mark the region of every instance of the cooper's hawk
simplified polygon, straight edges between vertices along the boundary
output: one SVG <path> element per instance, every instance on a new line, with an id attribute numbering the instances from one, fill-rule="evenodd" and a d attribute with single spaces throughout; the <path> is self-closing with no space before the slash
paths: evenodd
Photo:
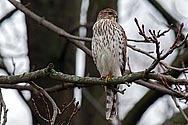
<path id="1" fill-rule="evenodd" d="M 125 69 L 126 57 L 126 49 L 127 39 L 124 31 L 122 27 L 117 22 L 117 12 L 114 10 L 110 8 L 106 8 L 106 9 L 100 11 L 98 15 L 97 20 L 93 27 L 92 48 L 92 54 L 94 62 L 95 63 L 100 74 L 102 78 L 108 79 L 109 77 L 118 76 L 122 76 L 122 71 L 126 70 Z M 114 118 L 117 114 L 117 91 L 115 91 L 115 88 L 117 88 L 117 85 L 109 86 L 105 87 L 106 95 L 107 93 L 106 100 L 106 120 Z"/>

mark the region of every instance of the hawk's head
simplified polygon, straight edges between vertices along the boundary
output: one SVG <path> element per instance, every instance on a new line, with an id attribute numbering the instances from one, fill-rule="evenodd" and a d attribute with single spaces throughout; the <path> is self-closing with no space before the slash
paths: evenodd
<path id="1" fill-rule="evenodd" d="M 108 19 L 112 20 L 117 21 L 117 12 L 114 10 L 110 8 L 106 8 L 106 9 L 101 10 L 98 15 L 97 20 L 104 19 Z"/>

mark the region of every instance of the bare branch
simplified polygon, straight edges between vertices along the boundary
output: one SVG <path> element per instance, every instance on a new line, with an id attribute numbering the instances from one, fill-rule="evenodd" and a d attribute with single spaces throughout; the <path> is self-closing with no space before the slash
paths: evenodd
<path id="1" fill-rule="evenodd" d="M 164 30 L 161 34 L 161 30 L 160 29 L 157 33 L 157 38 L 158 38 L 165 35 L 167 33 L 172 29 L 173 25 L 172 23 L 167 30 Z"/>
<path id="2" fill-rule="evenodd" d="M 176 106 L 179 110 L 182 115 L 188 124 L 188 118 L 185 113 L 181 107 L 178 103 L 175 97 L 173 95 L 172 98 Z"/>
<path id="3" fill-rule="evenodd" d="M 154 90 L 160 91 L 162 93 L 167 94 L 178 97 L 178 98 L 185 97 L 185 94 L 179 93 L 174 92 L 164 87 L 156 82 L 150 81 L 152 80 L 148 81 L 140 80 L 136 80 L 135 83 L 146 87 L 151 89 Z"/>
<path id="4" fill-rule="evenodd" d="M 59 109 L 55 102 L 54 101 L 48 94 L 44 89 L 35 84 L 34 84 L 36 88 L 40 90 L 45 96 L 47 98 L 49 98 L 47 99 L 51 102 L 53 109 L 53 114 L 51 119 L 50 120 L 51 125 L 54 125 L 56 119 L 58 114 Z"/>
<path id="5" fill-rule="evenodd" d="M 55 121 L 60 110 L 59 109 L 55 102 L 44 89 L 39 86 L 33 82 L 32 83 L 33 87 L 35 88 L 43 94 L 50 102 L 52 104 L 53 112 L 52 118 L 50 120 L 50 124 L 53 125 L 55 124 Z"/>
<path id="6" fill-rule="evenodd" d="M 67 125 L 71 125 L 70 124 L 73 118 L 78 112 L 80 109 L 78 108 L 79 102 L 77 102 L 74 109 L 73 110 L 73 111 L 69 118 Z"/>
<path id="7" fill-rule="evenodd" d="M 47 122 L 49 122 L 49 120 L 43 117 L 40 113 L 37 107 L 34 99 L 32 97 L 31 101 L 32 100 L 35 112 L 41 119 Z"/>
<path id="8" fill-rule="evenodd" d="M 170 30 L 172 26 L 172 25 L 165 31 L 160 34 L 160 30 L 156 35 L 156 31 L 154 30 L 150 30 L 149 28 L 149 32 L 151 36 L 146 36 L 144 28 L 144 25 L 142 25 L 142 29 L 140 26 L 137 19 L 135 17 L 135 22 L 139 30 L 139 34 L 143 37 L 144 37 L 145 41 L 152 41 L 152 43 L 155 43 L 156 53 L 157 57 L 156 58 L 150 55 L 149 52 L 146 52 L 142 50 L 136 48 L 132 46 L 128 45 L 130 48 L 134 50 L 142 53 L 148 56 L 153 59 L 155 60 L 153 62 L 145 71 L 146 74 L 151 72 L 159 63 L 163 65 L 164 67 L 169 68 L 166 64 L 161 62 L 161 60 L 163 60 L 169 55 L 177 48 L 183 45 L 186 41 L 188 37 L 188 33 L 185 38 L 182 42 L 178 43 L 178 42 L 180 38 L 183 27 L 183 24 L 181 24 L 177 34 L 176 38 L 174 42 L 168 51 L 163 56 L 162 54 L 162 50 L 160 53 L 160 42 L 158 41 L 158 37 L 159 37 L 170 31 Z"/>
<path id="9" fill-rule="evenodd" d="M 23 86 L 13 85 L 19 82 L 27 82 L 35 80 L 35 79 L 48 77 L 48 78 L 60 81 L 62 81 L 63 86 L 64 84 L 65 86 L 67 81 L 69 84 L 72 83 L 71 87 L 73 87 L 75 85 L 84 85 L 89 86 L 98 85 L 102 85 L 106 86 L 107 85 L 104 79 L 93 77 L 81 77 L 73 75 L 64 74 L 60 72 L 56 72 L 55 70 L 51 69 L 53 66 L 54 65 L 50 64 L 46 68 L 32 72 L 25 74 L 10 76 L 0 76 L 0 83 L 4 83 L 5 84 L 0 84 L 2 87 L 6 85 L 5 83 L 9 83 L 9 87 L 13 84 L 12 86 L 16 88 L 24 89 L 24 88 L 35 92 L 37 91 L 30 86 Z M 145 74 L 145 71 L 140 71 L 142 72 L 135 72 L 125 76 L 119 77 L 110 78 L 108 81 L 108 85 L 111 84 L 124 84 L 134 82 L 137 80 L 146 79 L 151 79 L 159 81 L 161 81 L 161 78 L 165 79 L 167 82 L 171 84 L 186 85 L 188 84 L 188 80 L 186 79 L 177 79 L 169 75 L 166 75 L 158 73 L 151 73 Z M 179 95 L 178 97 L 186 98 L 188 97 L 188 93 L 178 93 Z M 165 91 L 161 91 L 161 86 L 157 86 L 159 87 L 154 88 L 158 91 L 164 92 Z M 152 89 L 153 89 L 153 86 L 145 86 Z M 173 95 L 177 95 L 177 92 L 176 94 Z M 169 94 L 171 93 L 166 93 Z"/>
<path id="10" fill-rule="evenodd" d="M 128 43 L 127 47 L 131 48 L 133 50 L 145 55 L 155 60 L 157 59 L 153 56 L 151 55 L 149 54 L 154 52 L 147 52 L 138 48 L 137 49 L 135 45 L 129 45 Z"/>
<path id="11" fill-rule="evenodd" d="M 50 119 L 51 118 L 50 109 L 49 111 L 49 106 L 42 93 L 40 93 L 40 97 L 41 96 L 43 101 L 45 105 L 45 109 L 47 114 L 47 118 Z"/>
<path id="12" fill-rule="evenodd" d="M 140 26 L 137 19 L 135 18 L 134 20 L 139 30 L 138 34 L 139 33 L 142 37 L 143 35 L 144 40 L 148 42 L 150 42 L 150 38 L 149 38 L 145 35 L 144 26 L 145 25 L 142 25 L 142 29 Z"/>
<path id="13" fill-rule="evenodd" d="M 76 100 L 74 97 L 67 105 L 66 103 L 62 105 L 62 109 L 63 108 L 61 112 L 62 115 L 68 108 L 69 108 L 71 104 L 73 104 Z"/>
<path id="14" fill-rule="evenodd" d="M 1 112 L 3 108 L 3 120 L 2 125 L 5 125 L 7 122 L 7 116 L 8 108 L 7 110 L 6 105 L 3 99 L 3 97 L 1 91 L 0 92 L 0 102 L 1 108 L 0 106 L 1 110 Z M 2 112 L 1 113 L 2 115 Z"/>
<path id="15" fill-rule="evenodd" d="M 47 77 L 52 69 L 53 69 L 53 64 L 49 64 L 47 67 L 41 70 L 36 70 L 38 71 L 28 73 L 24 73 L 20 75 L 9 76 L 5 76 L 1 75 L 0 78 L 0 82 L 1 84 L 6 83 L 10 83 L 8 84 L 14 83 L 12 84 L 17 83 L 28 82 L 33 80 L 36 79 L 44 77 Z"/>
<path id="16" fill-rule="evenodd" d="M 174 42 L 170 48 L 167 53 L 162 56 L 161 55 L 161 60 L 163 60 L 169 55 L 177 48 L 181 46 L 186 42 L 187 36 L 187 34 L 184 40 L 180 43 L 178 45 L 178 42 L 180 38 L 183 27 L 183 22 L 180 26 L 180 27 L 177 34 L 176 38 Z"/>
<path id="17" fill-rule="evenodd" d="M 79 41 L 91 41 L 91 39 L 89 38 L 83 38 L 72 35 L 66 32 L 66 31 L 59 27 L 48 21 L 43 17 L 41 17 L 36 14 L 25 7 L 25 6 L 18 2 L 14 0 L 9 0 L 9 2 L 11 2 L 14 6 L 20 10 L 28 16 L 40 24 L 54 32 L 61 36 L 62 36 L 68 39 L 76 46 L 81 49 L 86 53 L 91 56 L 91 51 L 81 42 Z"/>

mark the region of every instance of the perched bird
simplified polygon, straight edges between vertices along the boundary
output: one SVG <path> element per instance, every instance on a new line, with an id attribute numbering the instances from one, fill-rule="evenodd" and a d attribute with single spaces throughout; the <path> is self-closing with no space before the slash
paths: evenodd
<path id="1" fill-rule="evenodd" d="M 92 48 L 92 56 L 98 70 L 101 76 L 101 77 L 105 78 L 106 83 L 108 84 L 108 79 L 112 77 L 122 76 L 122 71 L 123 73 L 125 69 L 126 57 L 126 49 L 127 39 L 124 31 L 122 27 L 117 22 L 117 12 L 114 10 L 110 8 L 106 8 L 106 9 L 101 10 L 98 15 L 97 20 L 93 26 Z M 116 85 L 108 85 L 105 87 L 106 95 L 106 118 L 107 120 L 111 120 L 117 116 L 117 90 L 118 86 Z"/>

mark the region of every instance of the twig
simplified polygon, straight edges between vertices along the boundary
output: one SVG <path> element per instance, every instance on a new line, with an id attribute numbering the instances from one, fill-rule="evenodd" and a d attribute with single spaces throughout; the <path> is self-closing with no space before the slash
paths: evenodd
<path id="1" fill-rule="evenodd" d="M 14 61 L 13 56 L 11 59 L 13 67 L 12 75 L 15 75 L 16 67 L 16 65 Z"/>
<path id="2" fill-rule="evenodd" d="M 131 48 L 133 50 L 141 53 L 155 60 L 156 58 L 153 56 L 149 54 L 154 52 L 147 52 L 143 50 L 139 49 L 141 48 L 136 48 L 136 46 L 134 45 L 127 44 L 127 47 Z"/>
<path id="3" fill-rule="evenodd" d="M 42 93 L 50 102 L 52 106 L 53 110 L 53 114 L 51 119 L 50 120 L 50 124 L 53 125 L 55 124 L 55 121 L 60 110 L 59 109 L 55 102 L 44 89 L 39 86 L 33 82 L 31 82 L 33 86 L 34 87 Z"/>
<path id="4" fill-rule="evenodd" d="M 51 122 L 49 120 L 45 118 L 41 115 L 39 110 L 38 109 L 34 99 L 32 97 L 31 101 L 32 100 L 35 112 L 41 119 L 47 122 Z"/>
<path id="5" fill-rule="evenodd" d="M 157 38 L 158 38 L 165 35 L 167 33 L 173 28 L 173 24 L 171 24 L 167 30 L 164 30 L 161 34 L 161 30 L 160 29 L 157 33 Z"/>
<path id="6" fill-rule="evenodd" d="M 178 41 L 180 38 L 183 27 L 183 24 L 181 24 L 177 34 L 176 38 L 174 42 L 168 51 L 163 55 L 162 56 L 162 52 L 158 51 L 160 50 L 160 42 L 158 40 L 154 29 L 153 31 L 149 30 L 149 31 L 152 37 L 149 37 L 151 40 L 152 41 L 155 43 L 156 47 L 156 49 L 157 59 L 153 61 L 153 62 L 148 69 L 147 68 L 145 74 L 146 72 L 146 74 L 153 70 L 157 65 L 158 64 L 159 64 L 161 60 L 163 60 L 169 55 L 177 48 L 182 46 L 186 41 L 188 37 L 188 33 L 186 36 L 183 41 L 178 44 Z"/>
<path id="7" fill-rule="evenodd" d="M 135 18 L 134 20 L 139 30 L 138 34 L 139 33 L 142 37 L 143 35 L 143 37 L 145 40 L 146 41 L 150 42 L 150 38 L 145 35 L 144 26 L 145 25 L 142 25 L 142 29 L 140 26 L 137 19 Z"/>
<path id="8" fill-rule="evenodd" d="M 7 118 L 8 108 L 7 110 L 6 105 L 3 99 L 3 97 L 1 91 L 0 92 L 0 101 L 1 107 L 0 108 L 3 108 L 3 119 L 2 125 L 5 125 L 7 122 Z M 2 109 L 0 110 L 2 111 Z M 2 112 L 1 112 L 1 113 L 2 113 Z"/>
<path id="9" fill-rule="evenodd" d="M 150 33 L 152 37 L 150 37 L 151 41 L 153 41 L 155 43 L 156 47 L 155 46 L 156 49 L 157 59 L 153 61 L 153 63 L 149 66 L 150 67 L 146 69 L 145 72 L 147 74 L 153 70 L 159 63 L 161 59 L 160 56 L 161 55 L 160 48 L 160 43 L 157 38 L 155 31 L 154 29 L 153 32 L 150 30 L 149 29 L 149 33 Z"/>
<path id="10" fill-rule="evenodd" d="M 179 68 L 171 66 L 169 66 L 165 63 L 164 62 L 160 64 L 164 65 L 163 66 L 170 70 L 174 70 L 182 72 L 184 72 L 188 70 L 188 68 Z M 160 60 L 160 62 L 161 62 L 161 61 Z"/>
<path id="11" fill-rule="evenodd" d="M 63 104 L 62 107 L 63 108 L 61 112 L 62 115 L 70 106 L 72 104 L 75 102 L 75 98 L 74 98 L 67 104 Z"/>
<path id="12" fill-rule="evenodd" d="M 179 94 L 180 92 L 173 89 L 169 86 L 165 78 L 161 77 L 160 80 L 161 80 L 161 84 L 162 82 L 164 86 L 168 89 L 174 92 L 175 93 Z"/>
<path id="13" fill-rule="evenodd" d="M 160 54 L 161 56 L 160 47 L 160 43 L 157 38 L 155 31 L 156 30 L 151 31 L 149 28 L 149 33 L 151 34 L 152 38 L 151 39 L 155 44 L 156 47 L 154 48 L 156 48 L 157 60 L 160 60 Z"/>
<path id="14" fill-rule="evenodd" d="M 174 42 L 170 48 L 167 52 L 167 53 L 162 56 L 161 55 L 161 60 L 163 60 L 169 55 L 177 48 L 181 46 L 186 42 L 188 35 L 188 33 L 185 38 L 182 42 L 178 44 L 178 42 L 180 38 L 183 27 L 183 22 L 180 26 L 180 27 L 177 34 L 176 38 Z"/>
<path id="15" fill-rule="evenodd" d="M 45 90 L 49 93 L 65 90 L 71 88 L 75 88 L 76 87 L 80 88 L 85 87 L 91 87 L 94 85 L 90 86 L 92 85 L 86 85 L 82 84 L 78 85 L 79 84 L 76 85 L 72 83 L 65 83 L 67 84 L 62 84 L 51 86 L 53 87 L 45 88 Z"/>
<path id="16" fill-rule="evenodd" d="M 179 110 L 182 115 L 188 124 L 188 118 L 185 113 L 181 107 L 178 103 L 175 97 L 173 96 L 171 96 L 176 106 Z"/>
<path id="17" fill-rule="evenodd" d="M 45 109 L 47 113 L 47 118 L 49 119 L 49 123 L 50 121 L 51 116 L 48 104 L 44 97 L 42 93 L 40 93 L 40 95 L 45 105 Z"/>
<path id="18" fill-rule="evenodd" d="M 165 94 L 168 93 L 170 95 L 178 97 L 178 98 L 185 97 L 185 94 L 181 93 L 177 93 L 170 90 L 164 87 L 156 82 L 150 81 L 152 80 L 147 81 L 141 80 L 137 80 L 134 82 L 140 85 L 144 86 L 153 90 L 155 90 L 160 91 L 160 92 Z"/>
<path id="19" fill-rule="evenodd" d="M 128 56 L 127 61 L 129 72 L 129 74 L 133 72 L 132 71 L 131 69 L 129 57 Z M 125 74 L 126 76 L 126 73 Z"/>
<path id="20" fill-rule="evenodd" d="M 151 58 L 152 59 L 157 60 L 157 58 L 151 55 L 149 54 L 154 52 L 149 52 L 139 49 L 141 48 L 136 48 L 136 46 L 134 45 L 127 44 L 127 47 L 131 48 L 133 50 L 145 55 Z M 163 66 L 169 70 L 174 70 L 182 72 L 188 70 L 188 68 L 184 68 L 186 67 L 182 68 L 177 67 L 179 68 L 167 65 L 164 61 L 163 61 L 161 59 L 159 63 Z M 187 36 L 188 38 L 188 34 L 185 38 L 185 40 Z"/>
<path id="21" fill-rule="evenodd" d="M 73 111 L 69 118 L 67 125 L 71 125 L 70 124 L 73 118 L 78 112 L 80 109 L 78 107 L 79 102 L 77 102 L 74 109 L 73 110 Z"/>
<path id="22" fill-rule="evenodd" d="M 149 52 L 139 49 L 141 48 L 136 48 L 136 46 L 134 45 L 127 44 L 127 48 L 128 47 L 135 51 L 145 55 L 151 58 L 152 59 L 157 60 L 157 58 L 151 55 L 149 54 L 154 52 Z M 184 67 L 185 68 L 181 68 L 177 67 L 179 68 L 167 65 L 164 61 L 162 61 L 161 59 L 159 63 L 163 66 L 169 70 L 174 70 L 182 72 L 188 70 L 188 68 Z M 186 40 L 188 36 L 188 34 L 187 34 L 184 40 Z"/>
<path id="23" fill-rule="evenodd" d="M 148 43 L 146 44 L 150 43 L 151 45 L 151 42 L 149 42 L 146 40 L 144 40 L 132 39 L 131 40 L 130 38 L 126 40 L 129 41 L 139 43 Z"/>
<path id="24" fill-rule="evenodd" d="M 184 72 L 182 72 L 185 78 L 186 80 L 187 78 L 187 76 L 185 70 L 182 71 Z M 185 64 L 183 60 L 181 60 L 182 67 L 185 68 Z M 188 92 L 188 85 L 185 85 L 185 92 Z"/>
<path id="25" fill-rule="evenodd" d="M 153 63 L 148 67 L 150 68 L 147 68 L 145 72 L 146 74 L 153 70 L 159 63 L 166 67 L 168 69 L 180 70 L 180 69 L 168 66 L 160 61 L 163 60 L 169 55 L 177 48 L 183 45 L 186 41 L 188 37 L 188 33 L 182 42 L 178 44 L 178 41 L 181 35 L 182 30 L 183 28 L 183 24 L 181 24 L 179 29 L 175 40 L 173 44 L 167 52 L 168 53 L 165 53 L 162 57 L 162 52 L 158 51 L 160 50 L 160 43 L 157 38 L 162 37 L 160 36 L 164 36 L 165 33 L 169 32 L 173 25 L 171 24 L 168 29 L 164 31 L 161 33 L 160 34 L 160 30 L 159 30 L 156 35 L 156 31 L 154 30 L 149 30 L 149 32 L 151 36 L 146 36 L 144 28 L 144 25 L 140 26 L 137 19 L 135 17 L 135 22 L 138 28 L 139 32 L 139 33 L 144 39 L 144 41 L 152 41 L 153 44 L 154 42 L 156 46 L 156 50 L 157 58 L 154 57 L 149 54 L 149 53 L 142 50 L 141 50 L 129 45 L 127 46 L 130 47 L 132 49 L 142 53 L 148 56 L 153 59 L 154 59 Z"/>

